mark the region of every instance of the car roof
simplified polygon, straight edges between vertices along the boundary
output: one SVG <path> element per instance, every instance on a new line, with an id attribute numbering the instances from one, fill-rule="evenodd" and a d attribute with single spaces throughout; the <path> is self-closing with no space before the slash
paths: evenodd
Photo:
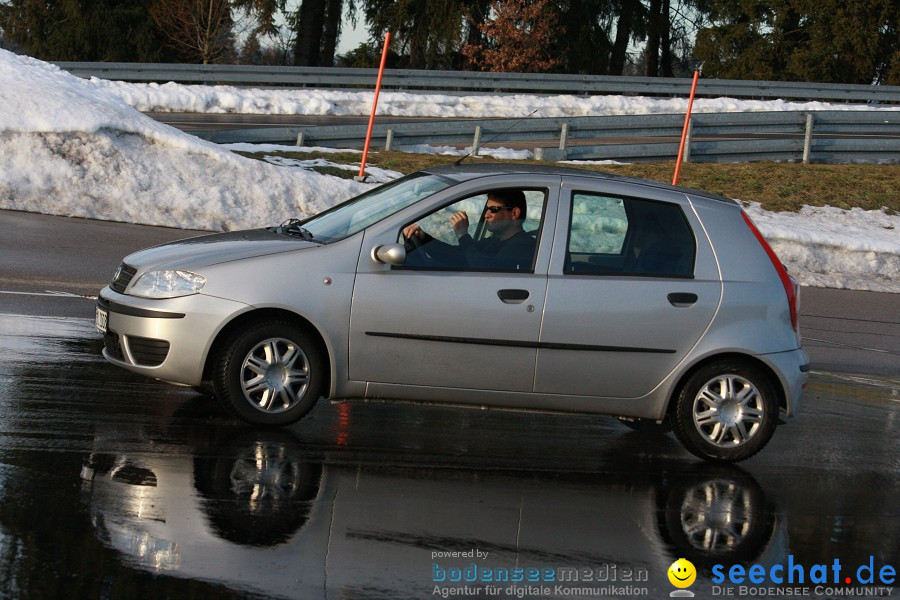
<path id="1" fill-rule="evenodd" d="M 679 186 L 675 186 L 655 181 L 574 167 L 520 163 L 462 163 L 458 160 L 456 163 L 425 168 L 425 172 L 448 177 L 462 181 L 497 175 L 533 174 L 584 177 L 620 182 L 689 194 L 714 200 L 735 204 L 738 201 L 723 196 L 700 190 Z"/>

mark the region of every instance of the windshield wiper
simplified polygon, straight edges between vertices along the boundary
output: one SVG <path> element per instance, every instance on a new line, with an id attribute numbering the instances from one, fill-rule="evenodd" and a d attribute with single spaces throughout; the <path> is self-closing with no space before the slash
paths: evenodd
<path id="1" fill-rule="evenodd" d="M 313 241 L 313 234 L 308 230 L 300 225 L 302 221 L 296 218 L 292 218 L 285 221 L 277 227 L 273 228 L 276 233 L 298 237 L 306 241 Z"/>

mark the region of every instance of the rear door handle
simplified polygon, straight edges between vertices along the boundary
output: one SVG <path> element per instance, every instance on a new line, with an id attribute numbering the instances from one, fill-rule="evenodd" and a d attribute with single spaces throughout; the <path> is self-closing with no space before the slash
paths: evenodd
<path id="1" fill-rule="evenodd" d="M 522 303 L 530 297 L 530 292 L 528 290 L 520 289 L 501 289 L 496 293 L 502 302 L 509 304 L 517 304 Z"/>
<path id="2" fill-rule="evenodd" d="M 698 299 L 697 295 L 693 293 L 670 293 L 667 297 L 668 301 L 675 307 L 687 307 L 696 303 Z"/>

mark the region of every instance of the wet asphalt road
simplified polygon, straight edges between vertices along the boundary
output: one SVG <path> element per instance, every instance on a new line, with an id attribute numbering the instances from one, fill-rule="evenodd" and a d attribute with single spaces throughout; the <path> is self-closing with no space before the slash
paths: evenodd
<path id="1" fill-rule="evenodd" d="M 669 435 L 638 435 L 612 419 L 367 403 L 319 404 L 307 418 L 290 428 L 262 431 L 233 422 L 207 397 L 112 368 L 99 357 L 101 341 L 92 324 L 93 296 L 127 251 L 188 232 L 0 212 L 0 292 L 0 312 L 0 598 L 435 598 L 446 596 L 542 598 L 666 598 L 674 590 L 665 573 L 676 557 L 687 558 L 697 567 L 696 598 L 750 595 L 727 579 L 730 566 L 758 564 L 769 574 L 780 565 L 801 566 L 805 582 L 762 585 L 814 597 L 843 597 L 848 588 L 886 597 L 878 580 L 862 587 L 870 562 L 876 575 L 900 567 L 900 395 L 896 299 L 888 295 L 804 290 L 803 324 L 815 368 L 799 417 L 780 427 L 764 452 L 735 468 L 696 462 Z M 815 570 L 827 564 L 828 583 L 814 584 Z M 839 585 L 832 583 L 835 559 L 841 566 Z M 505 574 L 524 581 L 494 581 Z"/>

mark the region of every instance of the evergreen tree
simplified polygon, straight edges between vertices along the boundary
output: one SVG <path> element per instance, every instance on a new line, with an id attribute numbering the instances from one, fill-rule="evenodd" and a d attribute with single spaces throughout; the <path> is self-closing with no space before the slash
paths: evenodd
<path id="1" fill-rule="evenodd" d="M 242 64 L 275 65 L 283 66 L 293 63 L 296 36 L 292 30 L 278 26 L 278 20 L 285 10 L 286 0 L 232 0 L 233 9 L 242 13 L 243 21 L 250 22 L 253 26 L 246 34 L 238 55 L 238 61 Z"/>
<path id="2" fill-rule="evenodd" d="M 819 0 L 814 4 L 807 0 L 770 0 L 766 2 L 750 0 L 707 0 L 711 25 L 698 33 L 694 56 L 706 62 L 704 69 L 708 75 L 721 78 L 808 81 L 831 83 L 898 83 L 900 73 L 900 5 L 894 0 Z"/>
<path id="3" fill-rule="evenodd" d="M 561 4 L 559 20 L 561 32 L 556 36 L 556 55 L 562 58 L 561 69 L 568 73 L 603 74 L 614 73 L 613 57 L 616 47 L 611 35 L 611 31 L 619 6 L 619 0 L 570 0 Z M 616 30 L 622 33 L 625 48 L 631 36 L 630 24 L 625 23 Z M 622 0 L 622 3 L 639 2 L 639 0 Z M 623 47 L 623 64 L 625 56 Z M 617 74 L 621 74 L 620 66 Z"/>
<path id="4" fill-rule="evenodd" d="M 261 36 L 276 36 L 279 32 L 276 23 L 277 15 L 285 10 L 286 0 L 232 0 L 233 9 L 244 11 L 251 20 L 256 24 L 254 28 L 250 33 L 250 37 L 258 39 Z"/>
<path id="5" fill-rule="evenodd" d="M 385 31 L 391 31 L 392 45 L 400 55 L 406 57 L 404 66 L 415 69 L 436 68 L 448 68 L 454 65 L 463 34 L 467 3 L 463 0 L 366 0 L 364 10 L 365 18 L 372 36 L 376 40 L 383 39 Z"/>
<path id="6" fill-rule="evenodd" d="M 63 61 L 166 62 L 173 60 L 174 54 L 164 46 L 162 36 L 149 17 L 150 0 L 3 0 L 0 4 L 0 25 L 6 37 L 30 55 L 41 59 Z"/>
<path id="7" fill-rule="evenodd" d="M 775 79 L 779 63 L 783 64 L 792 51 L 789 47 L 800 43 L 801 31 L 790 24 L 795 20 L 790 16 L 789 0 L 771 0 L 764 2 L 757 0 L 709 0 L 706 6 L 712 25 L 702 29 L 698 34 L 694 51 L 695 56 L 704 62 L 704 73 L 713 77 L 741 79 Z"/>
<path id="8" fill-rule="evenodd" d="M 789 78 L 808 81 L 869 84 L 875 82 L 886 83 L 886 77 L 892 63 L 900 59 L 900 35 L 897 30 L 900 23 L 900 4 L 895 0 L 856 0 L 849 2 L 834 0 L 820 0 L 801 23 L 804 43 L 791 48 L 791 55 L 787 57 L 786 72 Z"/>

